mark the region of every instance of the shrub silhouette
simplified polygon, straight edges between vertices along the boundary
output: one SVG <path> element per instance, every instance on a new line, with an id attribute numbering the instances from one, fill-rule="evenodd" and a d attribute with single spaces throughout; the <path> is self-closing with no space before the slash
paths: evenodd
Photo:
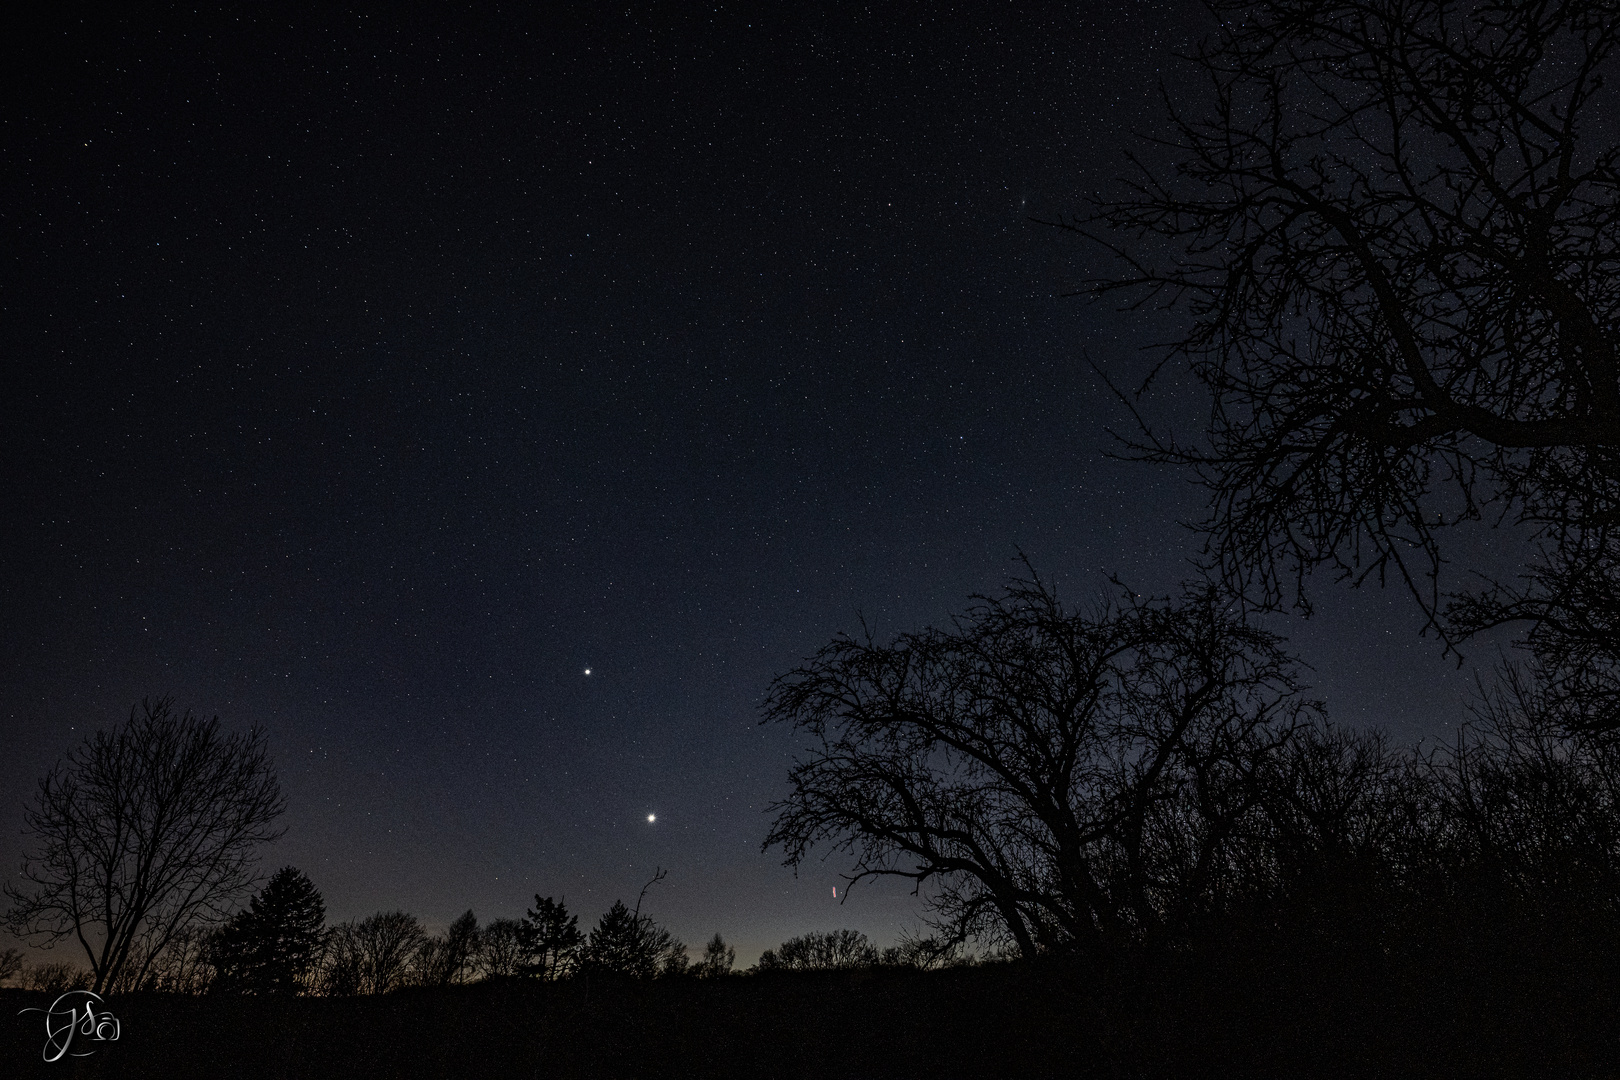
<path id="1" fill-rule="evenodd" d="M 92 982 L 91 972 L 67 962 L 52 962 L 23 969 L 19 981 L 23 989 L 44 993 L 57 994 L 74 989 L 89 989 Z"/>

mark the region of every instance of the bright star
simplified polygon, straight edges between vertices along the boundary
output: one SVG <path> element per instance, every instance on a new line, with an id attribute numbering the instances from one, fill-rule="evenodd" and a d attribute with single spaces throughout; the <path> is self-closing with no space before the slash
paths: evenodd
<path id="1" fill-rule="evenodd" d="M 584 676 L 591 676 L 591 669 L 587 667 L 584 670 Z"/>
<path id="2" fill-rule="evenodd" d="M 655 815 L 650 813 L 647 817 L 647 821 L 652 824 L 655 820 Z"/>

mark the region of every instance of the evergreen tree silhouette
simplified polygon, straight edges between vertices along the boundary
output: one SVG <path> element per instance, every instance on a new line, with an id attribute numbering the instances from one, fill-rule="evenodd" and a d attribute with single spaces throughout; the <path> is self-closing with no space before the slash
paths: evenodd
<path id="1" fill-rule="evenodd" d="M 590 969 L 642 978 L 651 978 L 657 971 L 657 952 L 651 945 L 644 922 L 620 901 L 615 901 L 614 905 L 603 915 L 591 933 L 585 948 L 585 962 Z"/>
<path id="2" fill-rule="evenodd" d="M 302 979 L 315 960 L 324 935 L 324 899 L 307 876 L 290 865 L 279 870 L 249 904 L 215 935 L 213 958 L 217 973 L 216 988 L 237 993 L 298 993 Z"/>
<path id="3" fill-rule="evenodd" d="M 688 972 L 690 964 L 684 944 L 649 917 L 627 907 L 617 900 L 592 931 L 580 954 L 580 965 L 587 970 L 645 979 L 661 975 L 681 975 Z"/>
<path id="4" fill-rule="evenodd" d="M 583 936 L 579 930 L 577 917 L 568 912 L 564 903 L 536 894 L 534 907 L 527 912 L 519 928 L 520 943 L 525 957 L 524 969 L 527 974 L 544 979 L 558 979 L 570 974 L 576 963 Z"/>

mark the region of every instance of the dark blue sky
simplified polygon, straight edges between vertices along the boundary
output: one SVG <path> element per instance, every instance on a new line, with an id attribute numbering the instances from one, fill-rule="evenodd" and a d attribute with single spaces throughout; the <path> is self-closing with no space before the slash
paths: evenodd
<path id="1" fill-rule="evenodd" d="M 22 804 L 39 775 L 90 728 L 118 722 L 141 696 L 166 694 L 235 726 L 264 725 L 290 798 L 286 837 L 266 858 L 310 872 L 336 920 L 400 906 L 439 926 L 470 905 L 481 918 L 520 914 L 534 893 L 564 895 L 585 923 L 666 866 L 650 910 L 690 943 L 723 932 L 743 958 L 803 930 L 854 926 L 885 942 L 915 918 L 905 894 L 874 889 L 836 907 L 837 860 L 796 879 L 758 848 L 795 747 L 789 733 L 756 725 L 766 684 L 864 613 L 885 633 L 936 622 L 1006 577 L 1020 548 L 1072 598 L 1095 595 L 1106 571 L 1158 590 L 1184 576 L 1199 499 L 1182 476 L 1106 460 L 1106 427 L 1123 420 L 1082 357 L 1128 373 L 1159 326 L 1059 297 L 1092 263 L 1071 238 L 1028 220 L 1082 209 L 1084 196 L 1119 172 L 1130 132 L 1153 130 L 1159 79 L 1184 90 L 1174 56 L 1205 28 L 1196 3 L 945 9 L 935 5 L 605 6 L 556 17 L 504 11 L 301 12 L 277 5 L 125 22 L 64 19 L 8 27 L 0 147 L 0 337 L 8 411 L 0 536 L 1 864 L 17 865 Z M 1287 624 L 1336 717 L 1414 737 L 1446 730 L 1471 679 L 1424 639 L 1404 595 L 1329 591 L 1315 621 Z M 1158 416 L 1195 423 L 1200 401 L 1172 384 L 1150 406 Z"/>

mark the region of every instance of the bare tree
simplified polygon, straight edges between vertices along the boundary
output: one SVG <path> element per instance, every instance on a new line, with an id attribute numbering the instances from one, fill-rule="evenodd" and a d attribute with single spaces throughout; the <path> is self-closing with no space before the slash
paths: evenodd
<path id="1" fill-rule="evenodd" d="M 163 949 L 191 927 L 221 920 L 251 884 L 257 848 L 281 834 L 273 825 L 285 806 L 260 730 L 225 736 L 217 719 L 202 721 L 191 712 L 176 713 L 170 698 L 143 702 L 120 729 L 94 733 L 43 778 L 24 822 L 33 842 L 22 865 L 23 887 L 7 884 L 8 924 L 17 932 L 56 941 L 71 936 L 88 957 L 96 991 L 142 985 Z"/>
<path id="2" fill-rule="evenodd" d="M 337 996 L 383 994 L 404 986 L 411 980 L 413 965 L 427 936 L 419 921 L 405 911 L 378 912 L 364 919 L 340 924 L 330 932 L 323 961 L 323 989 L 328 994 Z"/>
<path id="3" fill-rule="evenodd" d="M 1451 744 L 1431 749 L 1418 758 L 1432 794 L 1432 809 L 1424 821 L 1424 847 L 1435 855 L 1426 888 L 1468 899 L 1528 910 L 1576 909 L 1586 921 L 1620 914 L 1620 748 L 1613 736 L 1566 729 L 1548 706 L 1548 691 L 1510 668 L 1477 709 L 1476 721 L 1458 730 Z"/>
<path id="4" fill-rule="evenodd" d="M 517 920 L 509 918 L 497 918 L 489 922 L 481 931 L 479 945 L 478 961 L 480 970 L 488 977 L 511 977 L 521 973 L 526 953 L 522 932 L 522 924 Z"/>
<path id="5" fill-rule="evenodd" d="M 1573 916 L 1582 928 L 1612 927 L 1620 911 L 1620 743 L 1611 736 L 1567 729 L 1548 706 L 1548 691 L 1510 667 L 1475 709 L 1475 718 L 1443 744 L 1395 749 L 1382 735 L 1323 725 L 1304 726 L 1269 765 L 1263 787 L 1265 857 L 1256 864 L 1256 896 L 1326 926 L 1366 918 L 1386 926 L 1415 911 L 1440 914 L 1449 925 L 1508 916 L 1552 926 Z"/>
<path id="6" fill-rule="evenodd" d="M 1268 894 L 1341 894 L 1394 882 L 1411 861 L 1411 850 L 1422 815 L 1432 812 L 1434 801 L 1414 767 L 1411 753 L 1395 751 L 1381 732 L 1355 730 L 1328 724 L 1302 726 L 1279 755 L 1274 755 L 1262 780 L 1262 802 L 1266 815 L 1270 858 L 1260 872 L 1270 878 L 1256 890 Z"/>
<path id="7" fill-rule="evenodd" d="M 1193 590 L 1178 603 L 1145 600 L 1127 592 L 1083 615 L 1067 612 L 1044 582 L 1015 582 L 1001 599 L 982 598 L 952 630 L 903 635 L 890 645 L 840 636 L 804 666 L 777 679 L 765 703 L 765 719 L 788 723 L 810 737 L 811 747 L 797 763 L 765 846 L 781 846 L 789 865 L 798 866 L 819 842 L 856 857 L 851 881 L 894 875 L 924 887 L 948 943 L 973 937 L 1009 942 L 1023 954 L 1148 933 L 1219 896 L 1238 873 L 1261 792 L 1254 781 L 1303 715 L 1312 713 L 1277 638 L 1232 617 L 1212 590 Z"/>
<path id="8" fill-rule="evenodd" d="M 22 970 L 24 962 L 24 956 L 21 950 L 14 948 L 8 948 L 0 952 L 0 984 L 4 984 L 15 976 Z"/>
<path id="9" fill-rule="evenodd" d="M 469 910 L 452 922 L 443 935 L 425 938 L 418 947 L 414 965 L 416 981 L 425 986 L 443 986 L 466 981 L 473 974 L 477 964 L 480 938 L 480 932 L 474 913 Z"/>
<path id="10" fill-rule="evenodd" d="M 729 975 L 733 970 L 735 962 L 735 948 L 724 941 L 720 934 L 716 933 L 705 947 L 702 958 L 692 966 L 692 973 L 698 977 L 707 978 L 719 977 Z"/>
<path id="11" fill-rule="evenodd" d="M 1211 0 L 1222 29 L 1192 57 L 1208 78 L 1204 98 L 1172 102 L 1171 169 L 1141 169 L 1126 195 L 1072 226 L 1110 246 L 1124 262 L 1123 273 L 1089 284 L 1092 294 L 1184 306 L 1192 321 L 1173 349 L 1213 395 L 1206 440 L 1189 443 L 1151 432 L 1133 444 L 1140 457 L 1192 466 L 1211 494 L 1207 553 L 1230 585 L 1259 604 L 1307 603 L 1305 576 L 1320 567 L 1357 582 L 1392 574 L 1414 591 L 1432 626 L 1452 641 L 1488 626 L 1519 620 L 1546 672 L 1602 724 L 1620 724 L 1620 552 L 1614 530 L 1620 519 L 1620 161 L 1614 96 L 1606 90 L 1620 23 L 1611 0 Z M 1448 602 L 1441 581 L 1444 530 L 1486 514 L 1527 526 L 1541 552 L 1522 581 L 1488 583 Z"/>
<path id="12" fill-rule="evenodd" d="M 149 970 L 141 988 L 164 993 L 199 994 L 218 987 L 217 953 L 215 949 L 217 930 L 196 926 L 178 933 L 158 956 Z"/>
<path id="13" fill-rule="evenodd" d="M 862 932 L 849 929 L 827 932 L 811 932 L 783 942 L 776 950 L 765 950 L 758 963 L 757 971 L 783 970 L 790 971 L 842 970 L 875 966 L 881 955 Z"/>
<path id="14" fill-rule="evenodd" d="M 886 966 L 929 970 L 971 964 L 977 959 L 964 947 L 964 942 L 939 937 L 935 935 L 921 936 L 905 932 L 897 944 L 883 949 L 879 962 Z"/>

